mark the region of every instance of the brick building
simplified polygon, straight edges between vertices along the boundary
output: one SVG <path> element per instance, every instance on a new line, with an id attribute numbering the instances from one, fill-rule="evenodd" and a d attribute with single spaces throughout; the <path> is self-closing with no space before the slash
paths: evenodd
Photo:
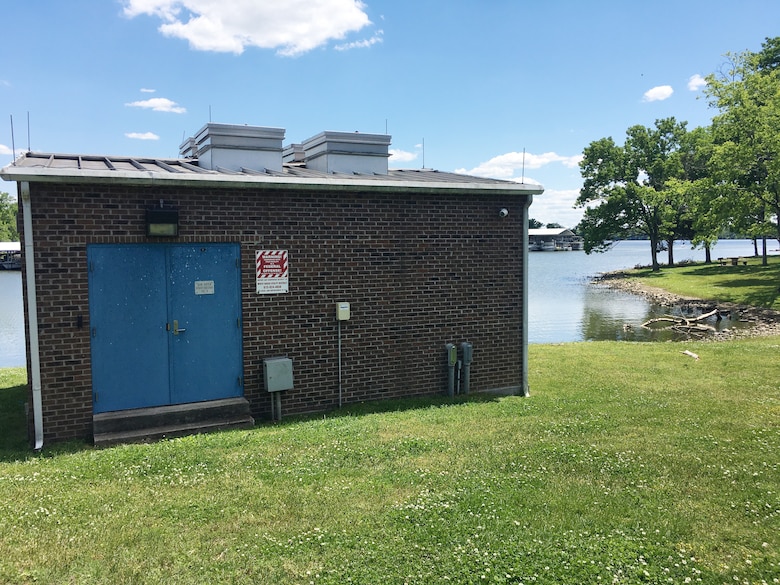
<path id="1" fill-rule="evenodd" d="M 283 129 L 209 124 L 182 145 L 180 159 L 165 159 L 27 153 L 0 171 L 1 176 L 18 184 L 23 255 L 31 436 L 37 449 L 46 441 L 85 438 L 104 443 L 243 424 L 289 414 L 321 412 L 359 401 L 449 393 L 452 389 L 446 344 L 470 343 L 474 351 L 468 381 L 469 390 L 527 394 L 526 268 L 528 206 L 542 187 L 427 170 L 387 170 L 389 135 L 324 132 L 300 144 L 283 147 Z"/>

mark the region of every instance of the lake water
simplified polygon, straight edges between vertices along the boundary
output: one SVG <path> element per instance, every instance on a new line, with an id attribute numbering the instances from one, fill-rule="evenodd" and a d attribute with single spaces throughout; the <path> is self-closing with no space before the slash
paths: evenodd
<path id="1" fill-rule="evenodd" d="M 625 241 L 619 243 L 606 253 L 586 255 L 583 251 L 561 252 L 529 252 L 529 342 L 534 343 L 552 343 L 591 340 L 648 340 L 652 338 L 639 326 L 646 320 L 667 313 L 669 309 L 655 306 L 640 297 L 590 284 L 594 277 L 601 273 L 650 263 L 649 243 L 645 241 Z M 25 366 L 25 349 L 21 271 L 0 271 L 0 367 Z M 729 256 L 753 256 L 753 246 L 750 240 L 723 240 L 717 244 L 712 254 L 713 258 Z M 680 243 L 675 248 L 675 261 L 704 260 L 704 250 L 690 250 L 690 246 Z M 663 253 L 658 260 L 666 259 Z"/>
<path id="2" fill-rule="evenodd" d="M 594 277 L 601 273 L 643 265 L 651 265 L 649 241 L 620 241 L 605 253 L 588 255 L 581 251 L 561 252 L 529 252 L 529 343 L 551 343 L 590 340 L 622 340 L 645 341 L 657 339 L 658 335 L 642 329 L 641 324 L 650 319 L 670 313 L 670 309 L 652 304 L 641 297 L 591 284 Z M 712 251 L 712 258 L 736 256 L 753 256 L 754 250 L 751 240 L 720 240 Z M 676 263 L 687 260 L 705 261 L 705 250 L 692 250 L 689 243 L 677 242 L 674 251 Z M 726 320 L 719 324 L 723 328 L 735 325 Z M 666 260 L 666 251 L 658 255 L 660 263 Z"/>
<path id="3" fill-rule="evenodd" d="M 0 270 L 0 367 L 24 366 L 26 362 L 21 272 Z"/>

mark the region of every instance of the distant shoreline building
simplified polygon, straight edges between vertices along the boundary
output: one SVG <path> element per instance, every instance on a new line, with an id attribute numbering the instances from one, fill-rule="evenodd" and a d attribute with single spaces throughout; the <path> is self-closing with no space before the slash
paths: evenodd
<path id="1" fill-rule="evenodd" d="M 0 176 L 18 184 L 30 401 L 30 434 L 35 449 L 50 441 L 85 439 L 106 444 L 251 424 L 283 415 L 322 412 L 361 401 L 448 393 L 452 371 L 448 359 L 467 360 L 462 344 L 474 352 L 467 373 L 470 390 L 522 395 L 528 393 L 527 296 L 528 206 L 543 187 L 435 171 L 387 169 L 389 135 L 323 132 L 302 143 L 283 147 L 284 129 L 209 123 L 182 144 L 180 159 L 168 159 L 28 153 L 0 171 Z"/>
<path id="2" fill-rule="evenodd" d="M 536 228 L 528 230 L 529 238 L 529 250 L 534 251 L 578 250 L 583 250 L 583 238 L 577 235 L 569 229 L 565 228 Z"/>

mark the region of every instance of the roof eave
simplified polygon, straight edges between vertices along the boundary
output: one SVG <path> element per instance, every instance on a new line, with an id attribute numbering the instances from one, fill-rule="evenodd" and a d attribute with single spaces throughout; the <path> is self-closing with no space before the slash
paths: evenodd
<path id="1" fill-rule="evenodd" d="M 342 178 L 338 176 L 323 178 L 284 177 L 268 175 L 242 175 L 166 173 L 147 171 L 100 171 L 84 169 L 67 169 L 19 167 L 11 165 L 1 169 L 0 175 L 4 180 L 20 182 L 71 183 L 103 183 L 108 182 L 120 184 L 182 186 L 216 186 L 246 188 L 273 187 L 286 189 L 355 190 L 385 191 L 392 190 L 412 190 L 420 192 L 447 192 L 458 191 L 485 192 L 518 196 L 543 194 L 544 186 L 533 184 L 509 183 L 437 182 L 383 179 Z"/>

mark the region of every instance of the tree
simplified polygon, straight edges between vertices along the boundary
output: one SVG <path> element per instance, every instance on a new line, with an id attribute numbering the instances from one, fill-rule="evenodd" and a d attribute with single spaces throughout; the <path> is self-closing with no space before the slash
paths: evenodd
<path id="1" fill-rule="evenodd" d="M 657 254 L 664 244 L 668 247 L 670 264 L 673 260 L 672 244 L 675 238 L 680 232 L 687 214 L 680 193 L 667 188 L 668 179 L 681 177 L 683 173 L 679 150 L 681 142 L 686 134 L 686 123 L 667 118 L 656 121 L 654 129 L 638 125 L 627 129 L 624 147 L 618 146 L 611 137 L 592 142 L 585 150 L 580 166 L 584 182 L 575 206 L 585 208 L 584 217 L 577 230 L 583 235 L 586 253 L 604 251 L 610 247 L 614 238 L 627 236 L 637 232 L 645 235 L 650 241 L 653 271 L 659 269 Z"/>
<path id="2" fill-rule="evenodd" d="M 745 52 L 729 56 L 729 61 L 723 70 L 707 77 L 708 84 L 706 92 L 712 106 L 720 111 L 713 119 L 713 133 L 715 146 L 713 152 L 713 173 L 716 181 L 729 188 L 735 226 L 756 238 L 763 238 L 770 235 L 780 240 L 780 135 L 780 37 L 765 40 L 760 53 Z M 766 241 L 764 241 L 763 261 L 766 265 Z"/>
<path id="3" fill-rule="evenodd" d="M 546 224 L 546 228 L 553 229 L 557 229 L 562 228 L 564 227 L 560 224 L 555 222 L 551 222 Z"/>
<path id="4" fill-rule="evenodd" d="M 717 185 L 711 176 L 711 161 L 713 149 L 711 128 L 700 127 L 688 132 L 682 139 L 679 149 L 682 174 L 679 178 L 670 178 L 666 184 L 666 189 L 670 191 L 675 199 L 682 202 L 687 213 L 681 223 L 688 231 L 678 230 L 678 236 L 690 239 L 693 246 L 701 246 L 705 249 L 706 263 L 711 262 L 711 249 L 724 227 L 729 223 L 730 211 L 726 189 Z"/>
<path id="5" fill-rule="evenodd" d="M 0 241 L 19 241 L 19 236 L 17 226 L 18 205 L 16 201 L 12 200 L 7 193 L 0 192 Z"/>
<path id="6" fill-rule="evenodd" d="M 528 224 L 529 229 L 538 229 L 543 227 L 543 223 L 533 218 L 529 218 L 529 226 Z"/>

